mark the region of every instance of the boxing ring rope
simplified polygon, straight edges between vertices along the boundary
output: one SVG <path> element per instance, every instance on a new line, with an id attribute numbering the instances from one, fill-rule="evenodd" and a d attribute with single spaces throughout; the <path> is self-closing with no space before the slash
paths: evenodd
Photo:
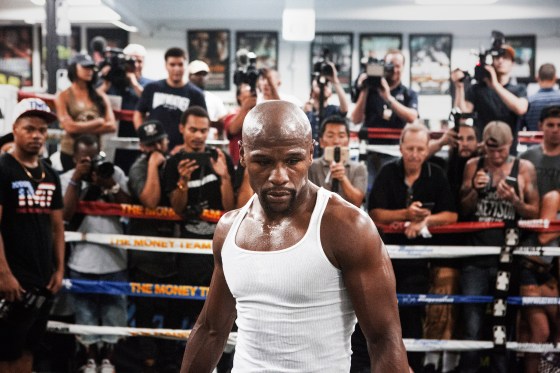
<path id="1" fill-rule="evenodd" d="M 208 240 L 73 232 L 65 232 L 66 242 L 90 242 L 128 250 L 138 250 L 167 253 L 186 253 L 208 255 L 212 254 L 212 241 Z M 64 279 L 62 291 L 82 293 L 98 293 L 145 297 L 205 300 L 209 287 L 184 285 L 125 282 L 110 282 Z M 468 257 L 474 255 L 499 255 L 503 247 L 495 246 L 423 246 L 385 245 L 391 259 L 444 258 Z M 189 330 L 178 330 L 73 325 L 49 321 L 49 331 L 59 333 L 82 334 L 114 334 L 124 336 L 150 336 L 183 340 L 188 338 Z M 113 204 L 98 202 L 80 202 L 78 212 L 96 215 L 119 216 L 146 219 L 181 220 L 172 210 L 166 207 L 147 209 L 139 205 Z M 496 348 L 493 341 L 480 341 L 409 339 L 403 339 L 407 351 L 465 351 L 475 349 L 480 350 Z M 440 304 L 489 303 L 494 301 L 494 296 L 476 296 L 425 294 L 397 294 L 399 306 L 416 306 Z M 460 223 L 430 228 L 432 233 L 467 233 L 490 228 L 504 228 L 504 223 Z M 560 345 L 551 343 L 540 344 L 505 342 L 505 348 L 516 351 L 541 353 L 548 352 L 560 352 Z M 560 305 L 560 297 L 531 297 L 509 296 L 506 304 L 517 306 Z M 547 256 L 560 256 L 560 248 L 549 246 L 520 246 L 511 251 L 513 255 Z M 560 231 L 560 221 L 552 221 L 536 219 L 519 221 L 517 226 L 539 232 L 550 231 Z M 404 228 L 403 224 L 377 225 L 386 233 L 402 233 Z M 213 211 L 205 217 L 216 221 L 221 215 L 222 211 Z M 232 333 L 227 344 L 234 347 L 236 334 Z"/>

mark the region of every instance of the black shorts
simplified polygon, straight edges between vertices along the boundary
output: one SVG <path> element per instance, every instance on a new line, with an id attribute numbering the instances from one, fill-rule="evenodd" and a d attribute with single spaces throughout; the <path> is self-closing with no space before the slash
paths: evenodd
<path id="1" fill-rule="evenodd" d="M 22 355 L 24 351 L 34 352 L 41 342 L 46 331 L 46 328 L 49 317 L 49 312 L 52 305 L 52 296 L 44 291 L 45 297 L 38 308 L 35 304 L 26 307 L 23 302 L 16 302 L 11 304 L 10 309 L 4 318 L 0 319 L 0 361 L 13 361 L 19 359 Z"/>

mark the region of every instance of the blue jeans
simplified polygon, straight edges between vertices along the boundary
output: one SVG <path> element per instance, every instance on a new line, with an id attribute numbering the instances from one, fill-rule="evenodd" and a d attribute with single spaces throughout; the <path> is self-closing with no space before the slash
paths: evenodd
<path id="1" fill-rule="evenodd" d="M 124 295 L 93 294 L 79 293 L 71 293 L 74 301 L 76 323 L 83 325 L 106 326 L 127 326 L 127 301 Z M 75 279 L 97 281 L 127 281 L 127 271 L 122 271 L 105 274 L 88 274 L 70 270 L 69 275 L 70 279 Z M 77 338 L 79 342 L 86 346 L 102 342 L 113 344 L 117 343 L 119 337 L 115 335 L 97 335 L 78 335 Z"/>
<path id="2" fill-rule="evenodd" d="M 467 264 L 462 267 L 460 279 L 461 287 L 463 295 L 494 295 L 495 283 L 497 272 L 497 267 L 493 266 L 480 266 Z M 483 328 L 485 321 L 487 304 L 463 304 L 463 318 L 464 340 L 482 340 L 484 336 L 483 333 Z M 480 351 L 472 351 L 461 352 L 460 373 L 477 373 L 480 369 L 480 365 L 481 355 Z M 502 372 L 506 373 L 507 369 L 506 355 L 492 352 L 491 355 L 491 372 Z"/>

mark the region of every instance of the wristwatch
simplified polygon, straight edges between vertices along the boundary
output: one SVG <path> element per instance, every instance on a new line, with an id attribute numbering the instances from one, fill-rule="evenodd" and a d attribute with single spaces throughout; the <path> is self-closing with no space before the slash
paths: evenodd
<path id="1" fill-rule="evenodd" d="M 115 194 L 119 193 L 120 189 L 120 184 L 116 183 L 110 188 L 104 189 L 103 191 L 103 195 L 106 195 Z"/>

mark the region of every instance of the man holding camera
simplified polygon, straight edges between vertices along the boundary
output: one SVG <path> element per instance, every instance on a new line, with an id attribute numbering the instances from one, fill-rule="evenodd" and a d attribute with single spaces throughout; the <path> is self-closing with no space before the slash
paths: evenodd
<path id="1" fill-rule="evenodd" d="M 206 142 L 210 125 L 210 121 L 207 113 L 202 107 L 191 107 L 184 112 L 181 118 L 180 127 L 184 142 L 181 150 L 167 161 L 164 176 L 165 183 L 164 190 L 169 197 L 170 203 L 174 211 L 183 218 L 180 229 L 182 238 L 212 239 L 219 215 L 225 211 L 231 210 L 234 206 L 233 182 L 234 168 L 230 157 L 219 149 L 207 148 Z M 212 256 L 195 254 L 180 254 L 177 259 L 177 264 L 181 283 L 188 285 L 208 286 L 213 268 Z M 187 315 L 190 319 L 189 324 L 193 324 L 202 306 L 202 302 L 187 300 Z"/>
<path id="2" fill-rule="evenodd" d="M 345 93 L 339 81 L 336 66 L 330 61 L 324 61 L 322 66 L 320 67 L 320 71 L 315 73 L 312 82 L 311 92 L 309 99 L 304 106 L 304 110 L 311 123 L 313 139 L 319 141 L 320 137 L 321 123 L 324 119 L 330 116 L 335 115 L 342 117 L 346 117 L 348 110 L 348 105 Z M 339 100 L 339 105 L 329 105 L 328 100 L 332 95 L 334 87 Z M 316 148 L 314 156 L 320 156 Z M 321 89 L 324 91 L 321 96 Z"/>
<path id="3" fill-rule="evenodd" d="M 474 158 L 469 160 L 466 165 L 461 190 L 461 202 L 462 214 L 469 217 L 469 221 L 490 222 L 518 221 L 520 218 L 531 219 L 537 218 L 539 213 L 539 198 L 535 168 L 529 161 L 518 159 L 508 154 L 514 138 L 509 124 L 501 121 L 492 121 L 485 126 L 482 138 L 485 152 L 484 156 Z M 467 296 L 488 295 L 495 289 L 498 264 L 498 256 L 474 256 L 463 259 L 460 278 L 462 293 Z M 466 304 L 463 306 L 464 328 L 463 332 L 465 340 L 480 340 L 482 336 L 482 328 L 486 306 L 477 304 Z M 503 246 L 505 242 L 505 230 L 501 228 L 477 231 L 469 235 L 471 246 Z M 461 362 L 461 372 L 479 372 L 480 351 L 470 351 L 462 353 Z M 492 354 L 493 371 L 506 372 L 505 354 Z"/>
<path id="4" fill-rule="evenodd" d="M 451 78 L 455 86 L 455 96 L 454 105 L 464 113 L 476 112 L 475 126 L 480 137 L 486 124 L 492 121 L 500 121 L 509 124 L 513 137 L 511 154 L 517 154 L 517 143 L 518 119 L 527 112 L 528 104 L 526 97 L 526 86 L 513 84 L 511 80 L 511 74 L 515 57 L 515 50 L 509 45 L 503 44 L 492 53 L 492 64 L 480 66 L 484 71 L 482 81 L 478 81 L 465 92 L 465 72 L 457 69 L 452 72 Z"/>
<path id="5" fill-rule="evenodd" d="M 384 76 L 380 77 L 369 77 L 366 71 L 359 75 L 356 84 L 359 92 L 354 110 L 351 115 L 352 121 L 356 124 L 363 123 L 362 128 L 394 128 L 401 129 L 408 123 L 414 122 L 418 117 L 418 94 L 404 86 L 401 81 L 402 72 L 404 68 L 405 58 L 401 51 L 391 49 L 386 53 L 383 64 Z M 395 158 L 384 153 L 370 152 L 368 156 L 368 187 L 372 186 L 374 178 L 384 164 Z M 370 139 L 369 144 L 392 144 L 396 141 Z M 373 85 L 372 81 L 379 82 Z"/>
<path id="6" fill-rule="evenodd" d="M 93 201 L 117 203 L 130 203 L 126 177 L 121 169 L 106 161 L 99 149 L 99 145 L 96 138 L 90 135 L 80 135 L 74 142 L 74 156 L 75 168 L 61 175 L 61 181 L 64 199 L 64 220 L 69 225 L 67 229 L 85 233 L 123 234 L 119 216 L 104 216 L 86 215 L 76 211 L 80 201 Z M 87 242 L 77 242 L 72 247 L 68 262 L 69 278 L 79 280 L 102 281 L 127 281 L 127 259 L 125 250 L 104 245 Z M 121 295 L 89 294 L 73 293 L 75 309 L 76 323 L 83 325 L 127 326 L 127 304 L 125 296 Z M 78 335 L 77 339 L 85 350 L 84 371 L 94 371 L 100 362 L 102 368 L 111 367 L 112 352 L 119 338 L 114 335 Z"/>
<path id="7" fill-rule="evenodd" d="M 64 271 L 64 228 L 62 216 L 62 198 L 59 178 L 57 174 L 40 156 L 47 137 L 48 124 L 58 119 L 41 99 L 32 98 L 22 100 L 14 107 L 13 144 L 11 151 L 0 155 L 0 295 L 0 372 L 32 372 L 33 354 L 41 342 L 46 329 L 50 309 L 52 305 L 52 295 L 61 288 Z"/>
<path id="8" fill-rule="evenodd" d="M 159 206 L 170 206 L 167 196 L 163 191 L 163 174 L 168 155 L 168 139 L 161 122 L 152 119 L 145 122 L 139 127 L 138 132 L 141 154 L 130 168 L 128 183 L 133 202 L 141 205 L 149 209 L 154 209 Z M 134 250 L 129 252 L 130 281 L 148 283 L 163 283 L 168 284 L 177 283 L 176 253 L 155 252 Z M 180 313 L 176 309 L 181 305 L 180 300 L 172 299 L 160 299 L 155 303 L 152 298 L 137 297 L 133 299 L 136 306 L 135 318 L 137 327 L 155 328 L 153 320 L 156 314 L 163 315 L 163 328 L 176 329 L 181 328 Z M 176 357 L 173 352 L 176 343 L 167 340 L 147 337 L 143 337 L 138 341 L 145 370 L 153 369 L 162 370 L 176 363 Z M 174 221 L 169 221 L 158 219 L 139 219 L 130 219 L 128 234 L 135 235 L 161 237 L 173 237 L 175 225 Z"/>
<path id="9" fill-rule="evenodd" d="M 405 58 L 400 50 L 389 50 L 386 54 L 384 59 L 385 75 L 381 77 L 379 86 L 375 86 L 368 84 L 368 76 L 366 72 L 362 73 L 358 78 L 357 82 L 357 86 L 359 93 L 351 119 L 355 124 L 362 123 L 367 128 L 403 128 L 407 123 L 411 123 L 418 118 L 418 98 L 417 93 L 409 89 L 402 84 L 401 79 L 402 71 L 404 67 Z"/>
<path id="10" fill-rule="evenodd" d="M 135 128 L 138 129 L 145 120 L 147 116 L 151 119 L 157 119 L 162 123 L 169 137 L 169 146 L 173 153 L 176 146 L 182 144 L 183 140 L 178 127 L 182 113 L 188 108 L 195 105 L 200 106 L 206 109 L 206 105 L 203 92 L 197 87 L 190 83 L 185 81 L 185 71 L 187 60 L 186 52 L 180 48 L 174 47 L 167 50 L 165 54 L 165 65 L 169 76 L 165 79 L 153 82 L 146 86 L 135 110 L 133 120 Z"/>
<path id="11" fill-rule="evenodd" d="M 363 203 L 367 186 L 367 170 L 365 165 L 348 159 L 349 128 L 347 120 L 342 117 L 333 115 L 326 118 L 321 125 L 320 132 L 319 145 L 324 151 L 323 156 L 314 160 L 309 170 L 309 180 L 315 184 L 323 187 L 328 190 L 338 193 L 344 199 L 358 207 Z"/>

